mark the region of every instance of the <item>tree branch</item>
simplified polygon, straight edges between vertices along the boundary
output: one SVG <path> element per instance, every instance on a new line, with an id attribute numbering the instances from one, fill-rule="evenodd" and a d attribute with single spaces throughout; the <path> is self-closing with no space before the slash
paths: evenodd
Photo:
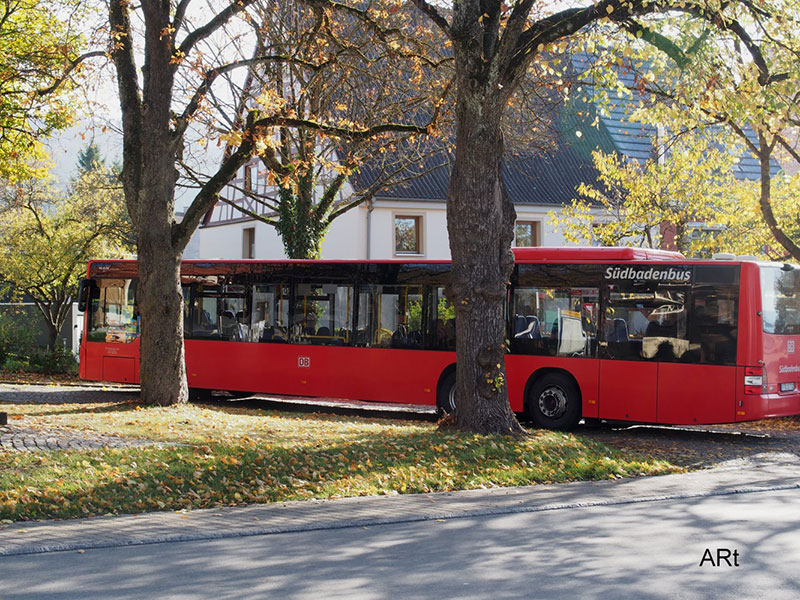
<path id="1" fill-rule="evenodd" d="M 424 14 L 433 21 L 433 22 L 448 38 L 452 38 L 452 32 L 449 24 L 447 21 L 436 8 L 425 0 L 412 0 L 413 4 Z"/>
<path id="2" fill-rule="evenodd" d="M 176 127 L 173 133 L 173 137 L 177 139 L 185 132 L 193 115 L 194 115 L 216 79 L 220 76 L 239 68 L 246 67 L 250 67 L 259 64 L 266 64 L 270 62 L 285 61 L 291 59 L 286 55 L 272 55 L 268 56 L 256 56 L 248 59 L 244 59 L 231 63 L 217 67 L 206 72 L 203 77 L 203 82 L 197 89 L 182 113 L 176 120 Z M 304 65 L 312 69 L 321 68 L 321 66 L 303 61 Z"/>
<path id="3" fill-rule="evenodd" d="M 173 21 L 173 27 L 177 32 L 182 28 L 186 13 L 191 0 L 181 0 L 176 7 L 174 16 Z"/>
<path id="4" fill-rule="evenodd" d="M 620 25 L 635 37 L 639 37 L 654 47 L 667 54 L 681 69 L 688 61 L 687 55 L 675 44 L 670 39 L 659 33 L 631 19 L 620 22 Z"/>
<path id="5" fill-rule="evenodd" d="M 238 211 L 255 220 L 274 226 L 276 221 L 256 212 L 250 210 L 232 200 L 220 198 L 220 201 L 231 206 Z M 275 210 L 266 203 L 260 202 L 272 210 Z"/>
<path id="6" fill-rule="evenodd" d="M 181 222 L 173 224 L 172 238 L 173 246 L 183 250 L 205 214 L 212 208 L 217 201 L 219 192 L 227 185 L 241 166 L 248 162 L 252 156 L 254 145 L 251 132 L 244 140 L 235 152 L 225 159 L 216 173 L 204 184 L 187 210 Z M 247 127 L 248 132 L 254 131 L 251 113 Z"/>
<path id="7" fill-rule="evenodd" d="M 386 133 L 415 133 L 424 134 L 428 132 L 428 128 L 434 121 L 426 125 L 421 126 L 408 124 L 394 123 L 386 123 L 364 128 L 350 128 L 337 126 L 306 119 L 276 115 L 258 119 L 252 124 L 256 128 L 261 129 L 278 126 L 312 130 L 318 131 L 336 137 L 353 141 L 365 140 Z"/>
<path id="8" fill-rule="evenodd" d="M 91 58 L 102 56 L 106 56 L 106 51 L 93 51 L 84 54 L 72 60 L 64 71 L 55 81 L 52 85 L 46 88 L 37 90 L 36 93 L 39 97 L 47 95 L 53 92 L 65 82 L 72 71 L 85 61 Z"/>
<path id="9" fill-rule="evenodd" d="M 198 42 L 210 36 L 221 27 L 225 25 L 231 18 L 252 4 L 256 0 L 237 0 L 215 15 L 211 20 L 201 27 L 189 33 L 180 45 L 177 52 L 182 56 L 187 56 Z M 188 0 L 183 1 L 188 5 Z M 172 68 L 177 68 L 177 64 Z"/>
<path id="10" fill-rule="evenodd" d="M 143 128 L 142 121 L 142 103 L 131 35 L 131 26 L 127 10 L 127 4 L 121 0 L 112 0 L 109 4 L 109 18 L 112 29 L 111 38 L 114 44 L 111 54 L 116 66 L 123 125 L 123 169 L 121 177 L 128 210 L 135 227 L 138 220 L 138 192 L 140 186 L 142 167 L 141 141 Z"/>

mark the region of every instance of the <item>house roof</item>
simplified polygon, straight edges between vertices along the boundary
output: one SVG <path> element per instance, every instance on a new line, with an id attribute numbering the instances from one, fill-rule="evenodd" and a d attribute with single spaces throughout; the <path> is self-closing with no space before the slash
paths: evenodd
<path id="1" fill-rule="evenodd" d="M 655 126 L 630 121 L 631 114 L 643 98 L 639 92 L 634 91 L 632 95 L 611 95 L 606 109 L 600 112 L 592 99 L 575 97 L 563 106 L 555 145 L 547 151 L 539 154 L 507 156 L 503 161 L 502 169 L 507 192 L 515 205 L 560 205 L 571 202 L 576 196 L 578 184 L 597 181 L 599 174 L 592 161 L 591 152 L 599 148 L 605 152 L 614 152 L 643 163 L 654 156 L 653 140 L 658 136 Z M 387 187 L 374 196 L 379 200 L 428 201 L 445 202 L 447 193 L 450 168 L 448 158 L 442 153 L 427 157 L 422 163 L 407 169 L 407 181 Z M 756 180 L 760 177 L 760 167 L 757 159 L 747 151 L 735 167 L 736 178 Z M 375 180 L 377 169 L 367 163 L 351 180 L 356 190 L 362 190 Z M 630 72 L 619 75 L 630 89 L 635 89 L 634 74 Z M 573 58 L 573 64 L 577 70 L 582 70 L 580 55 Z M 777 163 L 772 164 L 773 175 L 779 170 Z"/>
<path id="2" fill-rule="evenodd" d="M 575 196 L 575 189 L 582 182 L 595 181 L 599 174 L 593 165 L 591 152 L 598 148 L 608 152 L 621 151 L 603 122 L 592 127 L 596 114 L 594 105 L 574 99 L 562 110 L 555 143 L 548 151 L 540 154 L 510 155 L 503 160 L 502 169 L 507 192 L 514 204 L 527 205 L 560 205 L 571 201 Z M 449 182 L 450 162 L 443 152 L 430 155 L 420 164 L 413 165 L 406 170 L 408 179 L 402 183 L 391 185 L 375 194 L 377 200 L 429 201 L 445 202 Z M 374 181 L 378 173 L 377 167 L 368 163 L 351 180 L 356 190 L 363 190 Z"/>
<path id="3" fill-rule="evenodd" d="M 631 122 L 631 115 L 647 98 L 638 90 L 639 86 L 633 69 L 620 69 L 617 76 L 632 94 L 609 94 L 607 107 L 603 111 L 599 111 L 599 117 L 612 139 L 618 153 L 643 163 L 654 155 L 653 140 L 657 138 L 658 132 L 653 125 Z M 744 150 L 737 163 L 733 168 L 735 177 L 739 179 L 758 180 L 760 176 L 760 162 L 751 152 Z M 576 53 L 572 58 L 572 66 L 578 73 L 586 70 L 589 58 L 583 53 Z M 707 129 L 707 134 L 711 139 L 722 130 L 722 126 L 712 126 Z M 757 144 L 757 134 L 747 125 L 744 130 L 750 140 Z M 774 177 L 781 168 L 774 159 L 771 163 L 771 172 Z M 719 150 L 723 149 L 722 145 L 716 145 Z"/>

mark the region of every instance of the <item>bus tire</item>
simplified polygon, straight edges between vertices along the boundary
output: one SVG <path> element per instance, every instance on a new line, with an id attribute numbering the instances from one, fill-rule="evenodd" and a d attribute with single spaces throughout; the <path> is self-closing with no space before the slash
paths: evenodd
<path id="1" fill-rule="evenodd" d="M 551 373 L 543 376 L 535 382 L 530 391 L 526 408 L 529 417 L 537 426 L 548 429 L 565 431 L 573 429 L 578 423 L 581 417 L 581 400 L 578 386 L 572 378 L 563 373 Z"/>
<path id="2" fill-rule="evenodd" d="M 212 398 L 212 391 L 208 389 L 198 388 L 191 388 L 190 386 L 189 390 L 189 402 L 200 402 L 208 400 Z"/>
<path id="3" fill-rule="evenodd" d="M 455 369 L 452 369 L 442 377 L 437 388 L 437 412 L 440 418 L 455 412 L 455 398 L 456 376 Z"/>

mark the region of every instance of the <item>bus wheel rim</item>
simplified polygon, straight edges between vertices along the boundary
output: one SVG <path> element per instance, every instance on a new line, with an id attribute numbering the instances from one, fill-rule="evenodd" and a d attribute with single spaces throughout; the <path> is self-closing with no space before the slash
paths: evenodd
<path id="1" fill-rule="evenodd" d="M 539 396 L 538 405 L 541 413 L 548 418 L 557 418 L 561 416 L 566 412 L 567 402 L 567 396 L 561 388 L 553 386 L 543 390 Z"/>

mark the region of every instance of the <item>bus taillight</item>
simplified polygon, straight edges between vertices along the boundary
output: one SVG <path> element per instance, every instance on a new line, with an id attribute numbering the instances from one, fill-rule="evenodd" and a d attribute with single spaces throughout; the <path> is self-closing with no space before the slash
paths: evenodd
<path id="1" fill-rule="evenodd" d="M 764 380 L 764 372 L 763 367 L 746 367 L 744 380 L 745 390 L 745 394 L 760 394 L 766 392 L 766 386 Z"/>

